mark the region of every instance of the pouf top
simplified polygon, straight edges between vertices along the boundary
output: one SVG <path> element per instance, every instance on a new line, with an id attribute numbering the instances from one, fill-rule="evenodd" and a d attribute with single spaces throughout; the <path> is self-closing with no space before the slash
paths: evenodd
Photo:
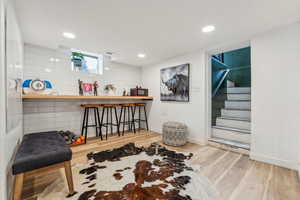
<path id="1" fill-rule="evenodd" d="M 184 123 L 172 121 L 167 121 L 169 122 L 166 122 L 162 125 L 165 127 L 180 128 L 184 128 L 184 129 L 188 127 L 184 124 Z"/>

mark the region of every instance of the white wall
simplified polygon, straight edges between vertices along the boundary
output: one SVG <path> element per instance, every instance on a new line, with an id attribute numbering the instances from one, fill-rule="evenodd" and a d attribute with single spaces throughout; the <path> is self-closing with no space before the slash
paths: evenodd
<path id="1" fill-rule="evenodd" d="M 162 132 L 162 124 L 167 121 L 177 121 L 185 123 L 188 126 L 189 132 L 188 140 L 200 143 L 205 143 L 207 138 L 206 121 L 207 117 L 206 116 L 206 82 L 205 75 L 206 77 L 205 64 L 205 55 L 203 51 L 200 51 L 192 54 L 171 59 L 159 64 L 143 67 L 142 76 L 142 82 L 144 87 L 149 88 L 150 95 L 154 97 L 153 103 L 149 105 L 149 125 L 151 130 L 160 133 Z M 190 62 L 190 102 L 160 102 L 160 69 L 178 65 Z"/>
<path id="2" fill-rule="evenodd" d="M 33 79 L 38 78 L 51 81 L 55 90 L 60 94 L 69 94 L 78 95 L 78 85 L 77 81 L 79 78 L 85 82 L 91 82 L 98 81 L 100 86 L 98 95 L 105 95 L 103 91 L 104 85 L 112 83 L 117 88 L 116 95 L 122 95 L 123 88 L 133 88 L 137 85 L 141 85 L 141 68 L 117 63 L 111 63 L 109 71 L 104 70 L 103 75 L 95 75 L 79 72 L 72 72 L 70 57 L 68 53 L 29 44 L 25 44 L 25 56 L 24 79 Z M 81 127 L 83 114 L 83 110 L 80 108 L 80 104 L 87 103 L 100 103 L 99 101 L 63 100 L 27 100 L 23 103 L 24 119 L 24 130 L 25 134 L 28 133 L 48 131 L 59 130 L 69 130 L 78 135 L 81 133 Z M 53 63 L 48 60 L 52 57 L 61 59 L 58 63 Z M 89 128 L 88 136 L 94 136 L 95 132 L 93 128 Z M 115 101 L 100 101 L 103 103 L 115 103 Z M 48 68 L 50 72 L 44 70 Z M 90 119 L 94 119 L 92 116 Z"/>
<path id="3" fill-rule="evenodd" d="M 300 81 L 299 77 L 300 73 L 299 61 L 300 55 L 300 24 L 298 23 L 255 37 L 251 40 L 252 58 L 252 133 L 251 159 L 258 160 L 294 169 L 298 169 L 300 161 L 300 125 L 300 92 L 299 94 Z M 205 143 L 209 131 L 207 114 L 210 108 L 209 101 L 206 105 L 207 94 L 206 91 L 209 91 L 209 84 L 206 84 L 206 73 L 205 67 L 206 53 L 214 52 L 214 49 L 222 49 L 227 48 L 222 45 L 202 51 L 179 57 L 168 60 L 159 64 L 143 67 L 142 80 L 144 86 L 150 88 L 150 95 L 155 96 L 149 112 L 149 121 L 151 130 L 161 133 L 162 124 L 166 121 L 174 120 L 186 123 L 190 130 L 190 139 L 198 142 Z M 180 64 L 191 63 L 191 101 L 188 103 L 164 102 L 160 102 L 160 69 Z"/>
<path id="4" fill-rule="evenodd" d="M 300 160 L 300 94 L 299 90 L 300 86 L 300 66 L 299 62 L 300 54 L 300 22 L 272 32 L 267 33 L 251 40 L 252 59 L 252 134 L 251 157 L 255 159 L 269 162 L 295 169 Z"/>
<path id="5" fill-rule="evenodd" d="M 11 162 L 17 143 L 22 136 L 23 131 L 22 124 L 22 107 L 21 92 L 14 92 L 14 90 L 9 89 L 10 92 L 6 94 L 5 89 L 6 84 L 5 79 L 6 73 L 8 78 L 14 82 L 14 78 L 22 78 L 23 52 L 23 46 L 21 36 L 14 9 L 13 1 L 9 0 L 5 1 L 0 1 L 0 8 L 1 17 L 0 40 L 1 47 L 0 58 L 1 62 L 0 73 L 0 85 L 2 86 L 0 92 L 0 141 L 0 186 L 0 199 L 6 200 L 12 189 Z M 4 54 L 4 33 L 5 35 L 4 27 L 3 14 L 6 7 L 7 9 L 7 55 Z M 9 110 L 8 115 L 6 115 L 6 95 L 9 94 L 10 101 L 7 103 L 11 106 L 8 106 Z M 5 56 L 7 59 L 7 65 L 4 64 Z"/>

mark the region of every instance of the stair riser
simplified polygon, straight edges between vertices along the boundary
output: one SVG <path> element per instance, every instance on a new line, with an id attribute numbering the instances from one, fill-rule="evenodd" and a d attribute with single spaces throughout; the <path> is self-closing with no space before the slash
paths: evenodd
<path id="1" fill-rule="evenodd" d="M 214 137 L 220 138 L 233 141 L 241 142 L 243 143 L 250 144 L 251 140 L 251 135 L 249 134 L 242 133 L 234 131 L 219 129 L 213 128 L 212 131 L 213 138 Z"/>
<path id="2" fill-rule="evenodd" d="M 250 111 L 242 110 L 228 110 L 222 109 L 221 112 L 221 116 L 224 117 L 231 117 L 238 118 L 247 119 L 251 119 L 251 113 Z"/>
<path id="3" fill-rule="evenodd" d="M 248 130 L 251 130 L 251 123 L 248 121 L 231 120 L 227 119 L 223 119 L 217 118 L 216 123 L 217 126 L 221 126 L 233 128 Z"/>
<path id="4" fill-rule="evenodd" d="M 235 84 L 233 81 L 227 80 L 227 84 L 226 82 L 228 88 L 232 88 L 236 85 Z"/>
<path id="5" fill-rule="evenodd" d="M 249 101 L 225 101 L 225 108 L 228 109 L 249 109 L 250 111 L 251 107 L 251 102 Z"/>
<path id="6" fill-rule="evenodd" d="M 236 87 L 232 88 L 227 88 L 227 93 L 234 93 L 232 94 L 236 93 L 234 94 L 238 93 L 249 94 L 251 93 L 251 88 L 249 87 Z"/>
<path id="7" fill-rule="evenodd" d="M 227 99 L 230 100 L 245 100 L 250 101 L 251 99 L 251 95 L 249 94 L 227 94 Z"/>

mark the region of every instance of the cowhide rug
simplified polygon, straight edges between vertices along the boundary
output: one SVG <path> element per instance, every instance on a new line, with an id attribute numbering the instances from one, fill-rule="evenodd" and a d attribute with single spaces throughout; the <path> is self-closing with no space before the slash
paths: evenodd
<path id="1" fill-rule="evenodd" d="M 79 165 L 72 168 L 75 188 L 77 192 L 75 195 L 66 197 L 67 191 L 64 181 L 58 180 L 47 187 L 43 193 L 38 196 L 38 200 L 60 200 L 64 199 L 71 200 L 192 200 L 215 200 L 219 199 L 217 192 L 206 178 L 199 173 L 199 167 L 192 166 L 190 161 L 192 154 L 186 155 L 168 149 L 157 144 L 153 144 L 147 148 L 140 147 L 136 147 L 132 142 L 120 148 L 88 154 L 88 165 Z"/>

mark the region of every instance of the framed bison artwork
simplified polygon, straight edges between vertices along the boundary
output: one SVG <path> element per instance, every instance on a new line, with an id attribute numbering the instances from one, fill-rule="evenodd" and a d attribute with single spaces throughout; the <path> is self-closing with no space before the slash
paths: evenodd
<path id="1" fill-rule="evenodd" d="M 160 87 L 161 97 L 161 101 L 171 101 L 188 102 L 189 100 L 189 71 L 190 65 L 188 64 L 184 64 L 176 66 L 162 69 L 161 68 L 160 74 L 161 72 L 161 80 Z"/>

